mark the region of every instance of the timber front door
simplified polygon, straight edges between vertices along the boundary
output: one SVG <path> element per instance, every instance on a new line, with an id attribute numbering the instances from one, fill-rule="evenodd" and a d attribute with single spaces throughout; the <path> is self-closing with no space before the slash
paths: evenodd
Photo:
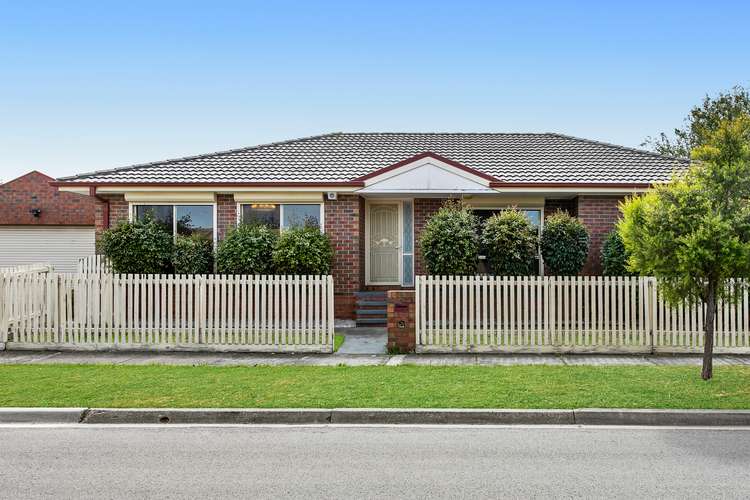
<path id="1" fill-rule="evenodd" d="M 372 284 L 400 284 L 401 280 L 400 266 L 401 262 L 401 233 L 400 216 L 401 206 L 400 202 L 370 202 L 367 215 L 369 223 L 369 254 L 368 281 Z"/>

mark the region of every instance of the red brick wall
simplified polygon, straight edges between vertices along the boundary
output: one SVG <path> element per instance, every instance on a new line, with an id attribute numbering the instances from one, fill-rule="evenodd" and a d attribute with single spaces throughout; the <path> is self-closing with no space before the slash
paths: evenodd
<path id="1" fill-rule="evenodd" d="M 416 347 L 416 340 L 415 319 L 416 315 L 415 298 L 415 294 L 413 290 L 393 290 L 388 292 L 387 303 L 387 321 L 388 337 L 387 346 L 389 350 L 397 350 L 400 352 L 413 352 Z"/>
<path id="2" fill-rule="evenodd" d="M 217 224 L 217 237 L 219 241 L 223 239 L 231 228 L 235 227 L 237 223 L 237 207 L 233 194 L 216 194 Z"/>
<path id="3" fill-rule="evenodd" d="M 364 245 L 364 209 L 364 204 L 358 195 L 339 195 L 337 200 L 325 200 L 325 232 L 330 237 L 334 252 L 332 273 L 334 281 L 335 305 L 335 317 L 343 319 L 353 319 L 355 306 L 354 294 L 363 287 Z"/>
<path id="4" fill-rule="evenodd" d="M 602 274 L 600 257 L 601 247 L 607 235 L 614 227 L 621 215 L 619 204 L 625 197 L 619 196 L 579 196 L 577 203 L 577 217 L 588 227 L 590 238 L 590 245 L 588 259 L 581 274 L 588 275 Z"/>
<path id="5" fill-rule="evenodd" d="M 420 199 L 418 198 L 414 200 L 414 221 L 415 257 L 415 276 L 428 274 L 423 260 L 419 243 L 422 231 L 424 228 L 428 218 L 434 214 L 442 205 L 446 199 L 434 198 Z"/>
<path id="6" fill-rule="evenodd" d="M 564 211 L 573 216 L 577 216 L 577 201 L 576 197 L 571 199 L 545 199 L 544 214 L 545 218 L 553 214 L 558 210 Z"/>
<path id="7" fill-rule="evenodd" d="M 97 198 L 108 201 L 109 228 L 113 227 L 122 221 L 127 221 L 129 218 L 129 205 L 123 194 L 100 194 Z M 97 203 L 96 214 L 96 227 L 97 235 L 106 229 L 103 223 L 104 215 L 106 211 L 103 203 Z"/>
<path id="8" fill-rule="evenodd" d="M 39 172 L 33 171 L 21 177 L 0 185 L 0 224 L 5 225 L 76 225 L 90 226 L 95 224 L 95 199 L 89 196 L 66 192 L 61 192 L 55 187 L 48 185 L 54 179 Z M 30 209 L 41 209 L 40 217 L 35 217 L 31 214 Z"/>

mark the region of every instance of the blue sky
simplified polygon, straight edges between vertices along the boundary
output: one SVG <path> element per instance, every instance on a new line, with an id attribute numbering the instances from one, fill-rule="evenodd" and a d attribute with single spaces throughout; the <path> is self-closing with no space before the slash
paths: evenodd
<path id="1" fill-rule="evenodd" d="M 34 168 L 57 176 L 335 131 L 554 131 L 636 147 L 645 137 L 676 126 L 703 95 L 750 82 L 750 2 L 602 2 L 432 2 L 138 2 L 0 2 L 0 178 L 8 180 Z"/>

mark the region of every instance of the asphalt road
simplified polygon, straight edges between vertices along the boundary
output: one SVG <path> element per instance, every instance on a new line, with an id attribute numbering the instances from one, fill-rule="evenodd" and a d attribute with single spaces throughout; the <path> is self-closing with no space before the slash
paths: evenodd
<path id="1" fill-rule="evenodd" d="M 718 430 L 607 428 L 512 428 L 314 427 L 76 427 L 56 428 L 0 427 L 0 498 L 143 498 L 290 497 L 295 498 L 470 497 L 603 497 L 746 498 L 750 493 L 750 430 Z"/>

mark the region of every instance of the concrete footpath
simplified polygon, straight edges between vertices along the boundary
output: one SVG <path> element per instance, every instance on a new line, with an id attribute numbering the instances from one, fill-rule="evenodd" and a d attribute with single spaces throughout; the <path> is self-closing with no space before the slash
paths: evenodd
<path id="1" fill-rule="evenodd" d="M 700 366 L 701 355 L 608 355 L 586 354 L 545 355 L 531 354 L 417 354 L 398 355 L 342 353 L 326 354 L 279 354 L 168 352 L 72 352 L 50 351 L 0 351 L 0 365 L 17 364 L 64 364 L 175 365 L 254 366 L 268 365 L 331 366 L 346 365 L 350 366 L 401 365 L 459 366 L 466 365 L 492 366 L 497 365 L 587 365 L 598 366 L 621 365 L 641 365 L 660 366 L 683 365 Z M 716 355 L 713 362 L 718 366 L 735 365 L 750 366 L 750 355 Z"/>
<path id="2" fill-rule="evenodd" d="M 665 410 L 643 409 L 406 409 L 393 408 L 281 409 L 175 409 L 165 408 L 143 409 L 79 408 L 0 408 L 0 424 L 275 424 L 298 425 L 345 424 L 354 425 L 594 425 L 685 426 L 750 426 L 750 410 Z"/>

